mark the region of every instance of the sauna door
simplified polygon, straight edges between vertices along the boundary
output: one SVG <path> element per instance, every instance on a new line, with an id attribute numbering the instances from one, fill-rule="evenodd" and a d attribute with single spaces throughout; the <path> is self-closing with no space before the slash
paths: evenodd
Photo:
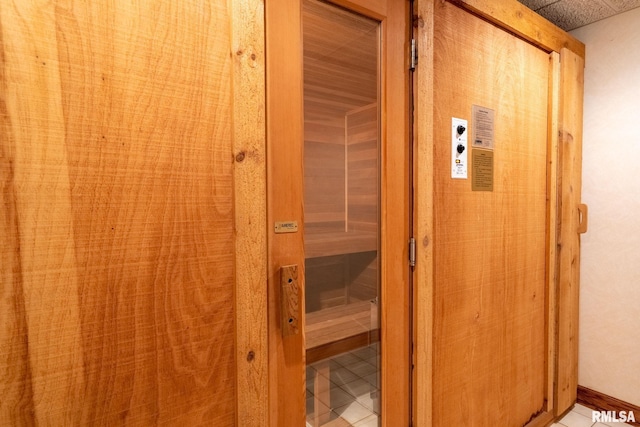
<path id="1" fill-rule="evenodd" d="M 410 348 L 409 338 L 408 189 L 408 73 L 405 61 L 408 11 L 406 1 L 337 1 L 303 0 L 267 3 L 267 94 L 268 170 L 270 299 L 269 303 L 271 407 L 271 426 L 293 426 L 408 425 Z"/>
<path id="2" fill-rule="evenodd" d="M 431 375 L 418 385 L 417 399 L 430 399 L 431 414 L 420 414 L 432 426 L 505 426 L 544 425 L 552 420 L 554 400 L 554 312 L 556 197 L 557 148 L 554 144 L 555 101 L 551 95 L 557 87 L 558 54 L 547 52 L 450 2 L 429 2 L 434 38 L 424 42 L 418 72 L 432 75 L 433 94 L 418 91 L 417 109 L 419 156 L 417 194 L 419 241 L 418 267 L 425 273 L 418 285 L 418 313 L 431 318 L 418 325 L 418 332 L 432 330 L 432 336 L 418 339 L 432 346 L 432 352 L 418 364 L 418 369 L 431 369 Z"/>

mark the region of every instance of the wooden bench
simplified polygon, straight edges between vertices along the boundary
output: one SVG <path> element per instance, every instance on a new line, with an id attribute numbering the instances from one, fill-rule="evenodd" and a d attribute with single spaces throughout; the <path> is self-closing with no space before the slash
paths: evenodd
<path id="1" fill-rule="evenodd" d="M 306 360 L 308 364 L 368 345 L 379 340 L 379 332 L 377 306 L 369 300 L 356 302 L 329 308 L 306 314 L 305 320 L 306 324 L 305 334 L 306 352 Z"/>
<path id="2" fill-rule="evenodd" d="M 329 419 L 330 413 L 319 413 L 319 408 L 323 405 L 330 407 L 330 365 L 328 361 L 320 362 L 325 359 L 366 346 L 373 342 L 379 341 L 378 306 L 370 301 L 360 301 L 343 305 L 329 308 L 306 314 L 305 338 L 306 346 L 306 364 L 317 363 L 314 380 L 314 426 L 326 426 Z"/>

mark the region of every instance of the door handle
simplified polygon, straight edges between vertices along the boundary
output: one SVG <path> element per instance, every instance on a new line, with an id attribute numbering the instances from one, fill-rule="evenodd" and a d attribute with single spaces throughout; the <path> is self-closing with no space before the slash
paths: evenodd
<path id="1" fill-rule="evenodd" d="M 299 319 L 301 315 L 300 310 L 300 292 L 298 280 L 298 265 L 289 265 L 280 267 L 280 287 L 281 297 L 280 299 L 281 305 L 280 309 L 281 313 L 281 329 L 283 337 L 299 334 Z"/>
<path id="2" fill-rule="evenodd" d="M 587 232 L 588 226 L 588 206 L 585 204 L 579 204 L 578 206 L 579 220 L 578 230 L 577 230 L 579 234 L 583 234 Z"/>

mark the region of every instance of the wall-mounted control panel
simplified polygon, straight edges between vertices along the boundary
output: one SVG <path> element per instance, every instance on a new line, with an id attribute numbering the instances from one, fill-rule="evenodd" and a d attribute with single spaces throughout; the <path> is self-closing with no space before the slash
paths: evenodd
<path id="1" fill-rule="evenodd" d="M 451 153 L 452 169 L 451 167 L 452 178 L 459 179 L 467 179 L 467 174 L 468 134 L 468 121 L 463 119 L 452 117 L 451 132 L 451 138 L 452 148 Z"/>

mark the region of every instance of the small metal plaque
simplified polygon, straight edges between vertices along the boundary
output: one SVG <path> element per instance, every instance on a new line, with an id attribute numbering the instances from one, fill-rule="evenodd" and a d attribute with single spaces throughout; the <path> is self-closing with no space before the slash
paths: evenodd
<path id="1" fill-rule="evenodd" d="M 474 127 L 473 146 L 479 148 L 490 149 L 494 149 L 494 144 L 495 114 L 494 110 L 489 108 L 473 105 L 473 123 Z"/>
<path id="2" fill-rule="evenodd" d="M 494 152 L 489 150 L 473 149 L 472 152 L 472 191 L 486 191 L 493 192 L 494 168 Z"/>
<path id="3" fill-rule="evenodd" d="M 276 222 L 275 225 L 275 233 L 277 234 L 288 233 L 294 233 L 298 231 L 298 225 L 297 221 L 288 221 L 284 222 Z"/>

